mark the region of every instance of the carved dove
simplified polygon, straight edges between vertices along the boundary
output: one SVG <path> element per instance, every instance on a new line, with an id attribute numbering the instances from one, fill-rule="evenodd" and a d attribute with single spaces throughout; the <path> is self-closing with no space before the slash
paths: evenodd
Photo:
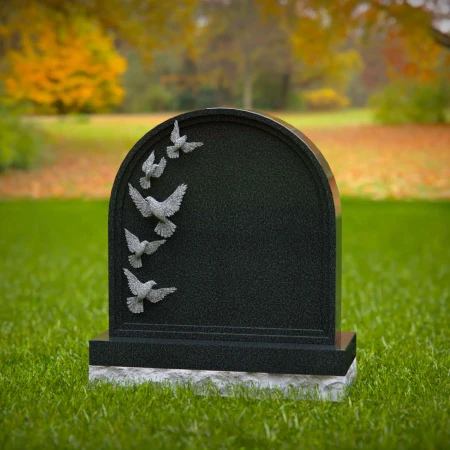
<path id="1" fill-rule="evenodd" d="M 170 139 L 174 145 L 167 147 L 167 156 L 170 158 L 178 158 L 180 149 L 186 153 L 190 152 L 204 144 L 202 142 L 198 142 L 186 143 L 187 137 L 186 135 L 180 137 L 180 133 L 178 123 L 175 119 L 174 128 L 172 132 Z"/>
<path id="2" fill-rule="evenodd" d="M 169 288 L 153 289 L 153 287 L 156 283 L 155 281 L 151 280 L 145 283 L 141 283 L 128 269 L 124 268 L 124 272 L 128 280 L 128 283 L 130 290 L 135 296 L 127 298 L 127 303 L 129 310 L 133 313 L 142 313 L 144 309 L 143 306 L 143 300 L 146 299 L 153 303 L 156 303 L 160 301 L 167 295 L 176 291 L 177 289 L 173 287 Z"/>
<path id="3" fill-rule="evenodd" d="M 187 184 L 182 184 L 164 201 L 160 202 L 150 196 L 145 198 L 129 183 L 129 192 L 132 199 L 138 209 L 145 218 L 154 215 L 159 221 L 155 228 L 155 232 L 161 236 L 167 238 L 173 234 L 176 228 L 174 223 L 167 219 L 177 212 L 180 208 L 182 200 L 187 188 Z"/>
<path id="4" fill-rule="evenodd" d="M 151 177 L 159 178 L 162 174 L 165 168 L 167 161 L 163 156 L 158 164 L 154 164 L 155 158 L 154 150 L 143 164 L 142 169 L 146 175 L 140 179 L 140 183 L 143 189 L 147 189 L 151 187 Z"/>
<path id="5" fill-rule="evenodd" d="M 126 240 L 129 251 L 133 254 L 128 257 L 130 263 L 132 267 L 137 268 L 142 267 L 142 262 L 141 258 L 144 253 L 149 255 L 155 252 L 160 246 L 166 242 L 166 240 L 161 240 L 149 242 L 145 240 L 141 242 L 139 240 L 137 237 L 126 229 L 125 230 Z"/>

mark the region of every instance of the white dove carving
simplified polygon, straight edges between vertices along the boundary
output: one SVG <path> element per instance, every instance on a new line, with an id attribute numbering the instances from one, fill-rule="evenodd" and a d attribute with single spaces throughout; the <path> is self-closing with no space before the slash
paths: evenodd
<path id="1" fill-rule="evenodd" d="M 147 189 L 151 187 L 151 183 L 150 178 L 152 177 L 159 178 L 162 174 L 165 168 L 167 161 L 163 156 L 158 164 L 154 164 L 155 158 L 154 150 L 143 164 L 142 169 L 146 175 L 140 179 L 140 183 L 143 189 Z"/>
<path id="2" fill-rule="evenodd" d="M 153 285 L 157 285 L 155 281 L 151 280 L 145 283 L 141 283 L 128 269 L 124 268 L 124 272 L 128 280 L 128 283 L 130 290 L 135 296 L 127 298 L 127 303 L 129 310 L 133 313 L 142 313 L 144 309 L 143 306 L 143 300 L 146 299 L 152 303 L 156 303 L 162 300 L 167 295 L 176 291 L 177 289 L 173 287 L 169 288 L 153 289 Z"/>
<path id="3" fill-rule="evenodd" d="M 176 228 L 176 225 L 166 218 L 176 213 L 180 208 L 182 200 L 187 188 L 187 184 L 182 184 L 164 201 L 160 202 L 150 196 L 145 198 L 129 183 L 129 192 L 132 199 L 138 209 L 145 218 L 154 215 L 159 221 L 155 228 L 155 232 L 161 236 L 167 238 L 173 234 Z"/>
<path id="4" fill-rule="evenodd" d="M 126 229 L 125 230 L 126 240 L 128 248 L 132 255 L 128 256 L 128 259 L 132 267 L 137 268 L 142 267 L 142 262 L 141 258 L 144 253 L 149 255 L 155 252 L 160 246 L 166 242 L 166 240 L 161 240 L 149 242 L 145 240 L 141 242 L 137 237 Z"/>
<path id="5" fill-rule="evenodd" d="M 170 138 L 174 146 L 167 146 L 167 156 L 170 158 L 178 158 L 180 149 L 186 153 L 190 152 L 204 144 L 202 142 L 198 142 L 186 143 L 187 137 L 186 135 L 180 137 L 180 133 L 178 123 L 175 119 L 174 128 L 172 132 Z"/>

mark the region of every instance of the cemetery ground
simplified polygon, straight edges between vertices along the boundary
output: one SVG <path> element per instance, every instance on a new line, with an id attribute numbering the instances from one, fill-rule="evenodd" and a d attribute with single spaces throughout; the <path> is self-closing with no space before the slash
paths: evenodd
<path id="1" fill-rule="evenodd" d="M 72 200 L 0 201 L 0 285 L 2 301 L 0 347 L 0 448 L 371 448 L 395 449 L 404 448 L 447 449 L 450 442 L 450 364 L 448 320 L 450 265 L 450 203 L 419 201 L 367 201 L 347 198 L 343 200 L 343 294 L 342 329 L 358 332 L 358 378 L 344 403 L 334 403 L 290 400 L 276 394 L 258 399 L 251 398 L 244 392 L 228 399 L 213 394 L 206 397 L 196 396 L 189 387 L 172 391 L 168 387 L 149 384 L 140 387 L 116 388 L 106 384 L 88 385 L 88 340 L 108 328 L 107 243 L 107 200 Z"/>
<path id="2" fill-rule="evenodd" d="M 450 127 L 441 126 L 382 127 L 371 124 L 367 111 L 350 111 L 343 115 L 281 116 L 302 130 L 321 148 L 335 171 L 343 199 L 342 330 L 358 332 L 358 377 L 347 398 L 341 403 L 296 401 L 275 393 L 255 400 L 246 390 L 224 399 L 213 392 L 207 397 L 195 396 L 192 389 L 149 384 L 122 389 L 105 384 L 88 384 L 88 340 L 108 329 L 107 240 L 107 200 L 112 180 L 124 155 L 142 134 L 170 115 L 124 117 L 104 116 L 85 121 L 83 117 L 62 121 L 49 118 L 34 119 L 44 126 L 52 140 L 53 153 L 40 169 L 29 172 L 9 172 L 0 176 L 0 285 L 2 311 L 0 318 L 0 448 L 377 448 L 446 448 L 450 446 L 450 360 L 448 322 L 450 263 L 450 216 L 449 157 Z M 75 197 L 63 199 L 42 197 Z"/>
<path id="3" fill-rule="evenodd" d="M 366 109 L 329 113 L 311 113 L 305 114 L 273 113 L 304 132 L 322 150 L 336 177 L 341 195 L 376 199 L 389 198 L 423 198 L 450 199 L 450 125 L 419 125 L 385 126 L 376 125 L 371 122 L 371 112 Z M 76 116 L 71 118 L 39 117 L 31 119 L 47 132 L 50 150 L 39 169 L 32 171 L 12 171 L 0 175 L 0 197 L 63 197 L 108 198 L 114 177 L 123 158 L 135 142 L 147 131 L 177 113 L 130 115 Z"/>

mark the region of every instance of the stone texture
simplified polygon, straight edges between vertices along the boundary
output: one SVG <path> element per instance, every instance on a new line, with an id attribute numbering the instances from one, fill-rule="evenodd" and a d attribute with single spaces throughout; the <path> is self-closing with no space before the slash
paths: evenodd
<path id="1" fill-rule="evenodd" d="M 247 111 L 219 108 L 188 112 L 162 123 L 145 135 L 127 155 L 118 172 L 111 195 L 109 219 L 109 272 L 110 336 L 119 337 L 261 342 L 333 345 L 340 325 L 340 229 L 340 203 L 332 173 L 319 151 L 304 135 L 278 120 Z M 181 208 L 172 219 L 178 228 L 160 250 L 142 262 L 143 266 L 135 271 L 129 267 L 129 254 L 124 234 L 124 227 L 144 241 L 159 238 L 153 230 L 159 221 L 153 217 L 142 217 L 129 194 L 129 183 L 144 196 L 150 195 L 159 201 L 166 199 L 182 182 L 188 186 Z M 175 120 L 178 120 L 181 135 L 187 135 L 192 141 L 205 143 L 201 148 L 168 161 L 162 176 L 153 180 L 151 190 L 144 192 L 139 188 L 143 165 L 153 151 L 157 160 L 166 156 Z M 127 268 L 142 280 L 156 280 L 157 287 L 176 286 L 177 292 L 156 305 L 145 302 L 142 314 L 132 314 L 126 305 L 129 291 L 123 268 Z"/>
<path id="2" fill-rule="evenodd" d="M 90 341 L 89 354 L 90 365 L 103 366 L 136 367 L 156 367 L 170 369 L 205 370 L 247 372 L 345 376 L 356 355 L 356 333 L 341 332 L 336 334 L 336 344 L 332 346 L 283 343 L 242 342 L 176 339 L 159 339 L 115 337 L 105 332 Z"/>
<path id="3" fill-rule="evenodd" d="M 127 155 L 118 172 L 111 194 L 109 214 L 109 330 L 91 340 L 89 347 L 89 362 L 91 366 L 159 368 L 164 371 L 178 370 L 225 373 L 292 374 L 288 376 L 328 377 L 331 381 L 345 377 L 356 356 L 356 333 L 341 331 L 341 209 L 337 187 L 329 166 L 315 145 L 302 133 L 280 120 L 254 112 L 224 108 L 215 108 L 188 112 L 162 123 L 141 138 Z M 130 197 L 129 184 L 140 191 L 133 199 L 149 194 L 159 202 L 169 197 L 182 184 L 189 185 L 181 207 L 174 218 L 177 228 L 161 250 L 142 261 L 142 267 L 130 268 L 129 253 L 123 229 L 129 230 L 141 240 L 153 241 L 158 219 L 144 216 Z M 175 120 L 189 141 L 204 143 L 201 148 L 190 153 L 178 153 L 179 158 L 169 159 L 163 175 L 152 180 L 150 193 L 141 190 L 142 167 L 153 153 L 157 161 L 167 156 L 167 148 L 172 145 Z M 162 302 L 145 302 L 139 315 L 130 311 L 127 301 L 130 294 L 124 267 L 141 281 L 154 280 L 158 287 L 174 286 L 178 289 Z M 265 375 L 267 385 L 277 375 Z"/>
<path id="4" fill-rule="evenodd" d="M 341 401 L 345 396 L 346 392 L 356 377 L 356 357 L 345 376 L 327 376 L 307 375 L 277 374 L 248 372 L 171 369 L 107 366 L 89 366 L 89 380 L 106 381 L 126 385 L 149 382 L 167 382 L 171 384 L 193 384 L 199 394 L 205 393 L 205 388 L 211 383 L 223 395 L 230 395 L 233 387 L 240 386 L 257 388 L 257 390 L 276 389 L 280 390 L 287 395 L 299 398 L 311 397 L 318 399 L 333 401 Z"/>

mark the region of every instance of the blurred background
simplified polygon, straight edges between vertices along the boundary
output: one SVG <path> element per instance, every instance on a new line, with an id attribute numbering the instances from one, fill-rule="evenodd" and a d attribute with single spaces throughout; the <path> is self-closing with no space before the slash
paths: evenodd
<path id="1" fill-rule="evenodd" d="M 450 448 L 449 342 L 450 266 L 450 0 L 0 0 L 0 449 L 45 448 L 149 448 L 156 449 L 241 448 L 374 448 L 391 449 Z M 176 394 L 155 385 L 123 390 L 113 386 L 87 386 L 88 341 L 108 328 L 108 270 L 107 245 L 108 201 L 114 177 L 127 152 L 144 134 L 163 121 L 183 111 L 214 106 L 249 108 L 266 111 L 292 124 L 308 136 L 324 154 L 336 178 L 343 204 L 342 261 L 342 330 L 358 332 L 358 381 L 343 404 L 268 399 L 198 397 L 181 388 Z"/>
<path id="2" fill-rule="evenodd" d="M 180 111 L 219 106 L 266 110 L 304 131 L 324 153 L 336 175 L 341 194 L 373 198 L 450 198 L 450 128 L 444 124 L 450 117 L 450 3 L 446 0 L 184 0 L 169 2 L 152 0 L 4 0 L 0 6 L 0 197 L 108 197 L 114 176 L 124 155 L 145 132 Z"/>

